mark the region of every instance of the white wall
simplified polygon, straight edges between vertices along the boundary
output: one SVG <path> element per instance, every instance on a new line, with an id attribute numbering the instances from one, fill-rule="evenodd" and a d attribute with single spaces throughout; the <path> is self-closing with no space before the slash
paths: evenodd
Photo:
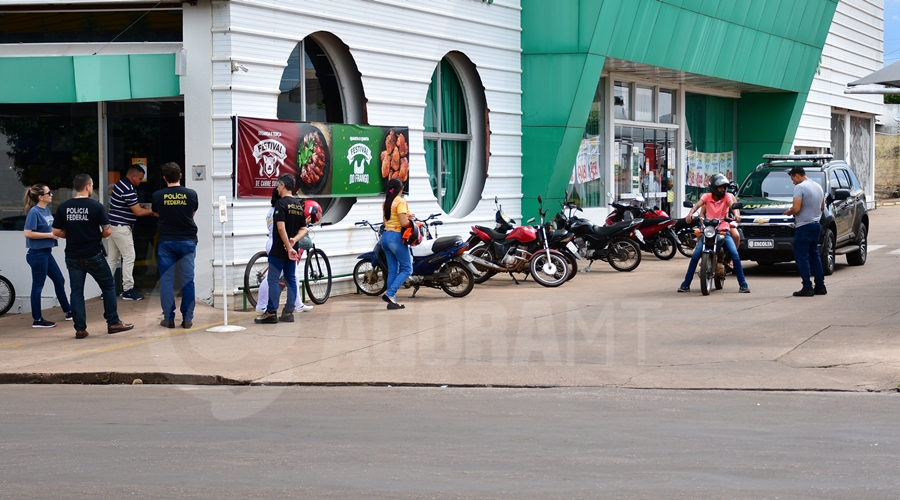
<path id="1" fill-rule="evenodd" d="M 840 108 L 863 114 L 874 115 L 882 114 L 882 95 L 844 94 L 846 83 L 861 78 L 883 67 L 884 5 L 883 0 L 840 0 L 823 49 L 820 68 L 813 82 L 794 142 L 794 148 L 830 148 L 830 124 L 832 109 Z"/>
<path id="2" fill-rule="evenodd" d="M 481 204 L 463 220 L 444 217 L 440 235 L 467 234 L 471 224 L 493 221 L 493 196 L 502 198 L 505 211 L 515 218 L 521 213 L 521 117 L 520 8 L 518 0 L 495 0 L 493 4 L 470 0 L 282 0 L 236 0 L 211 4 L 211 53 L 202 63 L 211 69 L 211 107 L 208 114 L 211 131 L 211 180 L 189 186 L 207 193 L 201 196 L 201 207 L 223 193 L 232 199 L 232 115 L 276 119 L 278 86 L 290 52 L 305 36 L 318 31 L 330 32 L 347 44 L 362 75 L 369 124 L 407 126 L 410 130 L 410 206 L 417 215 L 441 212 L 433 196 L 426 171 L 423 140 L 423 121 L 426 94 L 431 76 L 443 56 L 452 50 L 462 52 L 475 64 L 484 85 L 490 116 L 492 154 Z M 315 243 L 330 255 L 334 275 L 350 274 L 358 254 L 370 250 L 375 238 L 369 229 L 354 228 L 353 222 L 364 219 L 380 221 L 380 198 L 361 198 L 341 223 L 315 232 Z M 230 282 L 226 284 L 229 295 L 241 285 L 244 265 L 254 253 L 264 248 L 267 200 L 237 199 L 226 233 L 234 233 L 225 261 L 234 264 Z M 202 97 L 187 95 L 201 89 L 185 88 L 187 142 L 189 163 L 206 163 L 202 149 L 209 141 L 193 135 L 201 123 L 189 116 L 202 111 L 189 103 Z M 219 227 L 201 227 L 197 268 L 200 273 L 202 252 L 221 260 L 221 240 L 209 236 Z M 207 8 L 203 2 L 196 7 L 185 6 L 185 42 L 191 62 L 198 56 L 187 36 L 193 30 L 210 33 L 200 16 L 187 15 L 190 10 Z M 348 279 L 336 283 L 336 291 L 350 291 L 353 282 Z M 231 72 L 231 58 L 248 68 L 248 72 Z M 222 282 L 217 281 L 214 300 L 220 302 Z M 198 280 L 198 296 L 210 295 Z"/>

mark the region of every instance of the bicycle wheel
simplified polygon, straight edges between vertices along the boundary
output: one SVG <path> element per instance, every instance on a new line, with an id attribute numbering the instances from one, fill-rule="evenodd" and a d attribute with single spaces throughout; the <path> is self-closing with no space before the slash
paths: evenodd
<path id="1" fill-rule="evenodd" d="M 0 276 L 0 317 L 10 310 L 15 300 L 15 290 L 10 280 L 3 276 Z"/>
<path id="2" fill-rule="evenodd" d="M 248 263 L 245 269 L 244 278 L 244 294 L 249 304 L 255 308 L 257 304 L 259 286 L 266 286 L 266 277 L 268 268 L 267 255 L 266 251 L 260 251 L 253 256 Z"/>
<path id="3" fill-rule="evenodd" d="M 319 305 L 324 304 L 329 297 L 332 284 L 332 275 L 329 260 L 323 251 L 317 248 L 313 248 L 307 254 L 304 274 L 306 290 L 312 302 Z"/>

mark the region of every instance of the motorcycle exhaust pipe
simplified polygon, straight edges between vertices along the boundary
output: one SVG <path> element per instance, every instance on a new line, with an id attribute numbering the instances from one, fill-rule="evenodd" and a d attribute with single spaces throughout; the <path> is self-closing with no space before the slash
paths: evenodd
<path id="1" fill-rule="evenodd" d="M 493 270 L 502 272 L 506 272 L 508 269 L 500 266 L 494 263 L 469 254 L 469 257 L 471 257 L 471 263 Z"/>

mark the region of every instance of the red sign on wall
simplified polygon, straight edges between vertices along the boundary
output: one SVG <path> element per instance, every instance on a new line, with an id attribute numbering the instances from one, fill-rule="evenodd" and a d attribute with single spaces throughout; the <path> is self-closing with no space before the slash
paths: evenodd
<path id="1" fill-rule="evenodd" d="M 240 117 L 236 119 L 237 134 L 235 133 L 237 194 L 238 197 L 255 197 L 270 198 L 279 176 L 286 173 L 297 176 L 297 163 L 296 146 L 301 132 L 296 123 L 287 121 L 256 119 Z"/>
<path id="2" fill-rule="evenodd" d="M 297 195 L 304 196 L 349 197 L 376 196 L 384 192 L 388 181 L 396 177 L 404 183 L 404 192 L 408 192 L 409 160 L 409 128 L 288 121 L 235 117 L 235 131 L 237 196 L 269 198 L 279 176 L 287 173 L 293 175 L 297 181 Z"/>

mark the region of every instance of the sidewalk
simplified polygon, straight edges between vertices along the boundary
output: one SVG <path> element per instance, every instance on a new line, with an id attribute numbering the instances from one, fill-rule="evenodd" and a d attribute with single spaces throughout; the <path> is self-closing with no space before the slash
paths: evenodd
<path id="1" fill-rule="evenodd" d="M 439 290 L 421 290 L 415 300 L 406 289 L 397 294 L 407 309 L 389 312 L 380 298 L 355 295 L 334 297 L 311 312 L 298 314 L 294 324 L 254 325 L 253 314 L 229 311 L 229 322 L 247 327 L 246 331 L 226 334 L 205 332 L 206 328 L 222 323 L 222 311 L 203 305 L 197 307 L 192 330 L 161 328 L 158 294 L 137 302 L 119 301 L 120 318 L 137 326 L 130 332 L 107 336 L 98 298 L 88 302 L 88 339 L 74 340 L 74 331 L 58 309 L 45 314 L 59 325 L 52 329 L 32 329 L 30 314 L 0 317 L 0 383 L 130 383 L 137 377 L 145 383 L 212 384 L 371 384 L 534 387 L 572 386 L 646 388 L 860 391 L 896 391 L 900 382 L 900 308 L 897 278 L 900 244 L 900 207 L 883 207 L 871 212 L 870 253 L 866 266 L 849 268 L 841 255 L 835 274 L 827 279 L 828 296 L 793 298 L 800 282 L 792 263 L 765 267 L 745 263 L 751 295 L 738 294 L 735 279 L 727 279 L 724 289 L 704 298 L 695 279 L 690 295 L 675 293 L 689 261 L 682 255 L 663 262 L 646 253 L 636 271 L 621 274 L 602 261 L 560 288 L 548 289 L 528 280 L 516 286 L 508 276 L 496 276 L 462 299 L 451 298 Z"/>

